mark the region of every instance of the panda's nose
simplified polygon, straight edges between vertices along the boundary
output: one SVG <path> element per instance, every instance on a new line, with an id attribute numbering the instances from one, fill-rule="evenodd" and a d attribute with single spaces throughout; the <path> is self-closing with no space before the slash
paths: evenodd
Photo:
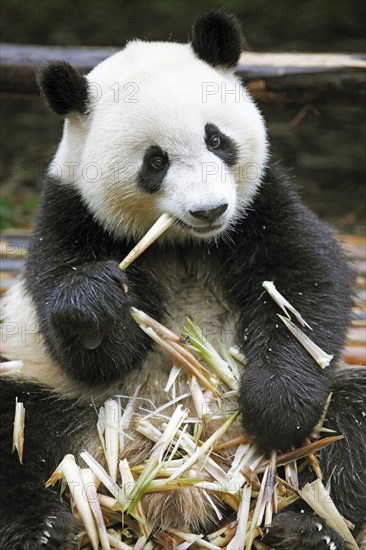
<path id="1" fill-rule="evenodd" d="M 211 208 L 213 209 L 201 210 L 190 210 L 190 214 L 195 218 L 201 221 L 209 222 L 211 223 L 217 219 L 219 217 L 226 211 L 228 207 L 228 206 L 227 202 L 217 207 Z"/>

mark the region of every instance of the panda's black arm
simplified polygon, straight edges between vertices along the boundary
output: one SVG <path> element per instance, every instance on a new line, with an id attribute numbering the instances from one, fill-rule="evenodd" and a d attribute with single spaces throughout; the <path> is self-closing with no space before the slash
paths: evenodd
<path id="1" fill-rule="evenodd" d="M 333 366 L 343 344 L 351 305 L 351 276 L 342 254 L 330 233 L 301 203 L 298 195 L 282 174 L 272 173 L 265 182 L 247 217 L 241 224 L 236 235 L 235 254 L 228 256 L 224 266 L 224 280 L 232 301 L 240 316 L 236 339 L 247 357 L 247 364 L 241 383 L 241 405 L 245 429 L 256 435 L 261 446 L 267 450 L 275 448 L 285 449 L 300 443 L 312 430 L 321 415 L 328 393 L 333 374 Z M 273 281 L 276 287 L 301 314 L 313 330 L 301 329 L 327 353 L 335 356 L 330 366 L 323 370 L 276 315 L 283 313 L 261 285 L 265 280 Z"/>
<path id="2" fill-rule="evenodd" d="M 118 268 L 118 263 L 128 252 L 132 244 L 114 239 L 98 225 L 75 190 L 53 179 L 46 180 L 35 231 L 26 266 L 26 278 L 27 286 L 35 302 L 41 331 L 48 350 L 55 361 L 74 378 L 91 383 L 107 383 L 122 376 L 128 370 L 138 365 L 143 355 L 150 346 L 150 341 L 132 320 L 129 310 L 131 304 L 157 316 L 156 304 L 161 302 L 156 296 L 158 285 L 151 282 L 141 269 L 131 266 L 128 279 Z M 122 289 L 128 284 L 128 294 Z"/>

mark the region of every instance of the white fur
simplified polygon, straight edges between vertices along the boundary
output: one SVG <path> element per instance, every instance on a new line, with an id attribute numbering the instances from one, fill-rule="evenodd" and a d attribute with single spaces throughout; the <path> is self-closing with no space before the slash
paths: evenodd
<path id="1" fill-rule="evenodd" d="M 189 45 L 159 42 L 155 43 L 135 41 L 94 68 L 87 77 L 90 82 L 93 93 L 98 95 L 87 118 L 74 115 L 66 120 L 63 138 L 50 169 L 51 174 L 61 176 L 63 181 L 78 188 L 87 204 L 101 224 L 117 236 L 141 237 L 163 212 L 168 212 L 190 225 L 201 225 L 189 215 L 189 210 L 203 210 L 225 202 L 230 206 L 222 216 L 223 229 L 227 229 L 241 211 L 248 207 L 260 183 L 267 156 L 266 130 L 261 115 L 253 101 L 231 72 L 214 69 L 198 59 Z M 138 187 L 137 178 L 145 150 L 152 145 L 157 145 L 167 152 L 171 163 L 162 190 L 149 195 Z M 205 123 L 213 123 L 239 145 L 239 160 L 237 165 L 229 169 L 219 158 L 207 149 L 204 139 Z M 169 239 L 184 239 L 189 232 L 173 226 L 166 235 Z M 207 237 L 215 235 L 217 230 L 203 235 Z"/>
<path id="2" fill-rule="evenodd" d="M 4 357 L 10 360 L 22 360 L 24 365 L 21 374 L 22 378 L 37 381 L 61 392 L 66 385 L 70 385 L 70 381 L 64 376 L 58 367 L 51 360 L 44 347 L 39 325 L 36 314 L 35 306 L 26 288 L 23 278 L 20 278 L 7 292 L 1 302 L 2 335 L 1 352 Z"/>

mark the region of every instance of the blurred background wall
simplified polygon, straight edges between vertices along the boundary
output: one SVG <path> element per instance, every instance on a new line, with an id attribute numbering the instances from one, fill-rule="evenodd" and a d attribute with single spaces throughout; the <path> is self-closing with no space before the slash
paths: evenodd
<path id="1" fill-rule="evenodd" d="M 151 40 L 188 41 L 192 21 L 199 13 L 213 7 L 223 6 L 237 14 L 241 21 L 249 49 L 254 51 L 365 52 L 365 37 L 366 3 L 362 0 L 228 0 L 221 2 L 197 0 L 1 0 L 1 41 L 10 43 L 73 46 L 79 45 L 123 47 L 126 42 L 136 37 Z M 361 234 L 365 231 L 364 215 L 366 198 L 365 183 L 365 105 L 348 103 L 339 105 L 331 102 L 311 106 L 299 124 L 292 124 L 301 107 L 278 104 L 261 105 L 268 124 L 273 156 L 291 167 L 306 202 L 323 218 L 340 230 Z M 1 205 L 2 227 L 29 226 L 34 217 L 45 168 L 53 155 L 62 131 L 62 121 L 49 112 L 39 99 L 19 100 L 6 96 L 1 98 Z"/>

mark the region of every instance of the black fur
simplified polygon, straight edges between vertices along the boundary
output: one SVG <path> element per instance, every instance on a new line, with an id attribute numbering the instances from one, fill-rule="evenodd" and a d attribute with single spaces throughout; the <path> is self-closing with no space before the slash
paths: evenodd
<path id="1" fill-rule="evenodd" d="M 331 479 L 331 492 L 340 512 L 345 518 L 350 519 L 356 526 L 356 532 L 365 524 L 366 496 L 365 454 L 366 444 L 366 368 L 362 367 L 345 368 L 339 372 L 332 386 L 333 393 L 328 412 L 325 427 L 333 430 L 337 433 L 344 434 L 344 439 L 331 446 L 320 455 L 320 464 L 325 480 Z M 310 480 L 310 475 L 308 470 L 302 474 L 300 481 L 304 483 Z M 344 485 L 348 487 L 346 492 L 344 489 Z"/>
<path id="2" fill-rule="evenodd" d="M 208 122 L 205 126 L 205 139 L 208 150 L 212 152 L 222 160 L 229 166 L 233 166 L 237 163 L 238 157 L 238 145 L 229 137 L 222 133 L 216 125 Z M 212 147 L 210 144 L 210 139 L 213 136 L 218 136 L 220 140 L 220 144 L 216 147 Z"/>
<path id="3" fill-rule="evenodd" d="M 143 163 L 138 176 L 139 184 L 143 190 L 149 193 L 153 193 L 159 190 L 162 185 L 169 168 L 169 161 L 167 153 L 157 146 L 150 146 L 146 151 L 143 159 Z M 153 163 L 156 158 L 160 158 L 162 163 L 161 167 L 155 167 Z"/>
<path id="4" fill-rule="evenodd" d="M 325 483 L 330 479 L 330 491 L 331 497 L 340 513 L 355 524 L 354 537 L 360 531 L 365 523 L 366 497 L 366 477 L 364 473 L 364 455 L 366 447 L 366 367 L 348 367 L 338 372 L 332 386 L 332 397 L 324 426 L 339 434 L 345 435 L 343 439 L 320 452 L 319 460 Z M 348 550 L 349 546 L 317 516 L 308 508 L 304 501 L 300 500 L 290 510 L 286 510 L 275 516 L 268 534 L 264 540 L 269 546 L 286 550 L 300 549 L 307 550 L 330 549 L 330 544 L 327 537 L 336 544 L 337 550 Z M 300 474 L 299 481 L 301 486 L 314 480 L 313 471 L 309 468 Z M 319 523 L 323 528 L 319 531 Z"/>
<path id="5" fill-rule="evenodd" d="M 62 61 L 49 64 L 41 70 L 38 76 L 38 82 L 42 93 L 51 109 L 58 115 L 65 116 L 73 112 L 84 114 L 88 112 L 90 101 L 90 96 L 89 87 L 87 79 L 68 63 Z"/>
<path id="6" fill-rule="evenodd" d="M 247 364 L 241 385 L 241 406 L 247 430 L 257 436 L 259 445 L 265 450 L 276 448 L 284 449 L 302 442 L 304 437 L 309 434 L 320 416 L 333 376 L 332 366 L 322 370 L 303 347 L 285 328 L 276 315 L 281 312 L 261 286 L 264 280 L 273 281 L 277 288 L 302 314 L 314 331 L 304 330 L 320 347 L 337 358 L 344 340 L 346 326 L 349 320 L 351 278 L 339 249 L 329 232 L 301 202 L 291 183 L 279 168 L 274 168 L 268 175 L 247 217 L 239 223 L 234 234 L 232 247 L 223 247 L 221 260 L 223 281 L 233 308 L 240 313 L 237 337 L 247 358 Z"/>
<path id="7" fill-rule="evenodd" d="M 242 33 L 240 24 L 237 18 L 223 10 L 213 10 L 195 20 L 192 31 L 192 45 L 193 49 L 199 58 L 204 61 L 213 66 L 221 66 L 227 68 L 233 67 L 237 64 L 245 42 Z"/>

